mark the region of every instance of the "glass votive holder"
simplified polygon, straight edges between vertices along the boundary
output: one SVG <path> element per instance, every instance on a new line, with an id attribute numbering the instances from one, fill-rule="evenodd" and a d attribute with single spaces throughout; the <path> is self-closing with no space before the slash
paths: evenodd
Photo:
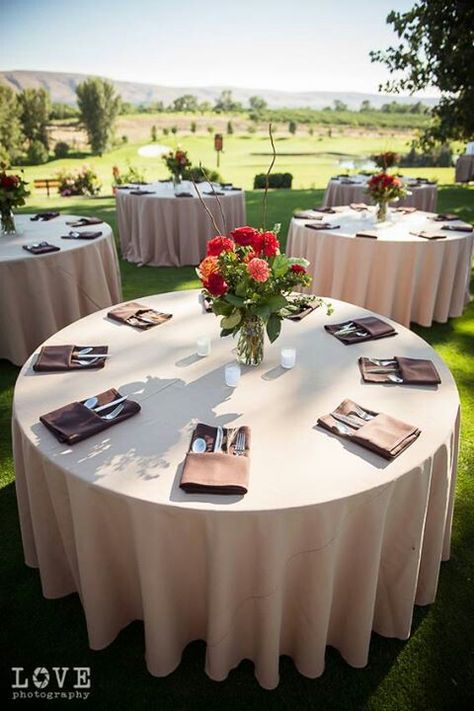
<path id="1" fill-rule="evenodd" d="M 211 339 L 207 336 L 201 336 L 196 341 L 196 349 L 197 355 L 204 357 L 209 355 L 211 351 Z"/>
<path id="2" fill-rule="evenodd" d="M 225 366 L 225 382 L 227 386 L 232 387 L 236 387 L 240 381 L 241 371 L 240 366 L 236 363 L 232 363 Z"/>
<path id="3" fill-rule="evenodd" d="M 293 348 L 282 348 L 281 351 L 280 363 L 282 368 L 290 369 L 294 367 L 296 362 L 296 350 Z"/>

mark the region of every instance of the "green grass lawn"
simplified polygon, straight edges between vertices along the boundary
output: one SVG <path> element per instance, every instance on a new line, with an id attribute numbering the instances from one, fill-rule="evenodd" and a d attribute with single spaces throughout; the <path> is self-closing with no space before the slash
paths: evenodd
<path id="1" fill-rule="evenodd" d="M 474 681 L 474 480 L 474 302 L 461 318 L 428 328 L 414 328 L 444 357 L 458 384 L 463 406 L 462 436 L 451 560 L 442 566 L 436 604 L 415 610 L 412 635 L 408 641 L 392 640 L 373 635 L 368 666 L 361 670 L 350 668 L 334 649 L 328 648 L 326 671 L 322 677 L 312 681 L 298 674 L 289 658 L 281 658 L 281 683 L 277 690 L 270 692 L 260 689 L 253 675 L 253 665 L 245 660 L 222 684 L 209 680 L 204 673 L 205 644 L 197 641 L 186 648 L 181 666 L 170 676 L 160 679 L 150 676 L 145 669 L 143 627 L 138 621 L 126 628 L 112 645 L 100 652 L 89 651 L 82 607 L 76 594 L 55 601 L 42 598 L 38 572 L 24 566 L 13 481 L 14 475 L 9 433 L 11 400 L 18 369 L 2 360 L 0 364 L 0 414 L 1 420 L 0 457 L 0 522 L 2 542 L 2 638 L 4 666 L 24 666 L 30 673 L 36 666 L 91 666 L 92 692 L 87 708 L 105 709 L 154 709 L 180 711 L 195 709 L 235 711 L 246 709 L 303 710 L 439 711 L 467 709 L 473 697 Z M 139 268 L 121 261 L 125 299 L 176 289 L 194 288 L 198 285 L 193 268 Z M 87 199 L 40 198 L 30 201 L 29 212 L 46 206 L 70 213 L 99 215 L 115 227 L 114 200 L 110 197 Z M 285 191 L 269 193 L 269 223 L 280 222 L 285 239 L 292 209 L 309 207 L 321 201 L 322 190 Z M 468 221 L 474 221 L 474 189 L 446 185 L 440 188 L 439 210 L 455 212 Z M 261 193 L 247 192 L 248 222 L 258 225 L 261 211 Z M 243 178 L 232 173 L 232 180 L 243 182 Z M 116 159 L 112 154 L 106 159 L 112 164 Z M 33 170 L 44 175 L 45 167 Z"/>

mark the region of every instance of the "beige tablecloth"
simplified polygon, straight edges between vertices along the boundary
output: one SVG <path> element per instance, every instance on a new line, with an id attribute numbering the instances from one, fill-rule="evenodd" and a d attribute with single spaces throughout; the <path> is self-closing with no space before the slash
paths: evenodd
<path id="1" fill-rule="evenodd" d="M 17 365 L 22 365 L 36 347 L 51 335 L 66 325 L 100 309 L 120 301 L 122 297 L 120 272 L 113 234 L 110 226 L 104 223 L 80 228 L 73 228 L 65 224 L 74 217 L 67 215 L 62 215 L 47 222 L 32 222 L 29 215 L 20 215 L 15 218 L 18 230 L 23 233 L 18 236 L 0 238 L 0 358 L 4 358 Z M 60 251 L 41 255 L 33 255 L 23 249 L 23 245 L 28 245 L 38 241 L 46 241 L 60 247 Z M 93 240 L 65 240 L 60 237 L 73 229 L 80 231 L 102 231 L 102 236 Z"/>
<path id="2" fill-rule="evenodd" d="M 456 163 L 455 170 L 455 182 L 468 182 L 474 180 L 474 155 L 460 155 Z"/>
<path id="3" fill-rule="evenodd" d="M 438 232 L 442 224 L 431 221 L 428 214 L 419 212 L 404 216 L 389 212 L 389 219 L 396 221 L 376 227 L 373 208 L 368 218 L 347 208 L 324 219 L 341 227 L 336 230 L 317 231 L 304 227 L 310 220 L 293 219 L 290 225 L 286 252 L 291 256 L 306 257 L 310 262 L 310 271 L 313 277 L 312 289 L 324 296 L 343 299 L 386 315 L 407 326 L 412 322 L 429 327 L 433 321 L 444 323 L 450 317 L 460 316 L 469 298 L 469 285 L 474 237 L 474 233 L 444 232 L 446 238 L 433 241 L 414 236 L 409 232 L 424 230 Z M 376 229 L 378 239 L 355 237 L 355 232 Z"/>
<path id="4" fill-rule="evenodd" d="M 139 299 L 145 304 L 174 314 L 165 324 L 143 332 L 104 319 L 104 312 L 94 314 L 56 334 L 49 343 L 108 343 L 110 356 L 104 370 L 34 375 L 28 362 L 17 381 L 14 406 L 14 450 L 19 508 L 26 563 L 39 568 L 44 596 L 54 599 L 78 591 L 84 608 L 91 648 L 100 649 L 111 643 L 122 628 L 137 618 L 144 621 L 147 668 L 156 676 L 168 675 L 179 665 L 184 647 L 194 639 L 207 642 L 206 671 L 212 679 L 221 680 L 244 658 L 254 661 L 257 680 L 267 689 L 278 685 L 279 655 L 290 655 L 301 674 L 315 678 L 323 672 L 326 644 L 336 647 L 351 666 L 362 667 L 367 663 L 371 631 L 405 640 L 409 636 L 414 605 L 434 602 L 441 559 L 448 559 L 457 450 L 459 398 L 453 378 L 440 358 L 422 339 L 400 326 L 398 336 L 348 348 L 327 333 L 322 326 L 367 313 L 362 309 L 338 301 L 330 320 L 321 308 L 299 323 L 284 322 L 281 339 L 267 346 L 263 365 L 245 370 L 235 391 L 224 384 L 224 365 L 232 359 L 233 339 L 219 339 L 218 319 L 202 312 L 196 290 Z M 252 427 L 252 443 L 249 489 L 245 497 L 185 494 L 179 487 L 180 474 L 195 422 Z M 346 397 L 419 426 L 423 433 L 407 451 L 390 463 L 315 426 L 318 416 L 329 412 Z M 111 386 L 141 403 L 139 415 L 71 448 L 60 444 L 38 421 L 39 415 L 70 401 L 92 395 Z M 439 387 L 374 386 L 362 384 L 356 359 L 362 354 L 381 358 L 392 354 L 432 358 L 443 380 Z M 280 347 L 297 348 L 297 367 L 286 372 L 279 367 Z M 212 353 L 207 359 L 195 356 L 195 339 L 205 334 L 212 337 Z"/>
<path id="5" fill-rule="evenodd" d="M 207 241 L 216 234 L 215 228 L 197 196 L 176 198 L 174 192 L 172 182 L 151 184 L 144 188 L 155 193 L 146 195 L 134 195 L 125 190 L 118 190 L 116 194 L 117 215 L 122 255 L 127 260 L 134 263 L 156 266 L 172 266 L 197 265 L 206 254 Z M 199 188 L 206 205 L 213 215 L 217 225 L 223 234 L 239 226 L 246 224 L 245 195 L 244 191 L 225 191 L 224 195 L 218 196 L 225 219 L 225 230 L 219 206 L 214 196 L 205 195 L 203 191 L 210 191 L 210 186 L 206 184 Z M 180 189 L 195 194 L 193 183 L 184 181 Z"/>
<path id="6" fill-rule="evenodd" d="M 366 192 L 367 177 L 357 176 L 353 179 L 358 180 L 358 184 L 345 184 L 337 179 L 332 179 L 328 182 L 323 201 L 323 206 L 328 207 L 338 206 L 364 202 L 368 204 L 373 204 L 373 202 Z M 407 184 L 410 194 L 396 202 L 394 205 L 415 207 L 420 210 L 431 212 L 436 211 L 437 201 L 437 185 L 427 185 L 411 186 Z"/>

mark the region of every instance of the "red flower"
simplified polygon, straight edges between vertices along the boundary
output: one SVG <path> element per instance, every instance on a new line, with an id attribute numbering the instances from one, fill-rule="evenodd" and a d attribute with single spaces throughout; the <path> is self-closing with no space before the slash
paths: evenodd
<path id="1" fill-rule="evenodd" d="M 261 242 L 259 251 L 262 252 L 265 256 L 270 257 L 274 256 L 278 253 L 280 245 L 276 235 L 272 232 L 265 232 L 260 235 L 260 242 Z"/>
<path id="2" fill-rule="evenodd" d="M 259 232 L 256 229 L 249 226 L 245 226 L 234 229 L 230 234 L 237 244 L 241 246 L 253 246 L 257 243 L 260 236 Z"/>
<path id="3" fill-rule="evenodd" d="M 235 245 L 234 241 L 228 237 L 222 236 L 217 236 L 207 242 L 207 256 L 219 256 L 223 252 L 234 251 Z"/>
<path id="4" fill-rule="evenodd" d="M 204 287 L 208 290 L 211 295 L 218 297 L 224 295 L 228 290 L 228 285 L 220 274 L 216 273 L 211 273 L 208 278 L 204 283 Z"/>
<path id="5" fill-rule="evenodd" d="M 301 265 L 297 264 L 293 264 L 290 268 L 291 271 L 297 273 L 306 273 L 306 269 Z"/>
<path id="6" fill-rule="evenodd" d="M 4 189 L 9 190 L 15 187 L 16 187 L 19 182 L 19 180 L 18 176 L 10 175 L 3 173 L 1 176 L 1 184 Z"/>

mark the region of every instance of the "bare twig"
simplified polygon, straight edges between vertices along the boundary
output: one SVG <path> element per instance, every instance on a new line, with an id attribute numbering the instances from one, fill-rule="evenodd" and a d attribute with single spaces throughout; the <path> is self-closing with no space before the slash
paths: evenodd
<path id="1" fill-rule="evenodd" d="M 197 195 L 204 209 L 207 213 L 210 219 L 215 230 L 216 236 L 220 234 L 220 231 L 217 225 L 214 217 L 212 213 L 206 205 L 201 195 L 194 178 L 191 178 L 193 184 Z"/>
<path id="2" fill-rule="evenodd" d="M 262 225 L 264 232 L 266 228 L 267 204 L 267 197 L 269 185 L 269 177 L 275 162 L 276 158 L 276 151 L 272 131 L 272 125 L 270 121 L 269 126 L 269 135 L 273 153 L 272 160 L 269 167 L 265 177 L 265 188 L 263 202 L 263 208 Z"/>
<path id="3" fill-rule="evenodd" d="M 200 164 L 200 168 L 206 181 L 209 185 L 214 196 L 217 202 L 221 216 L 223 224 L 223 234 L 226 234 L 227 231 L 225 215 L 221 204 L 215 189 L 202 165 Z"/>

